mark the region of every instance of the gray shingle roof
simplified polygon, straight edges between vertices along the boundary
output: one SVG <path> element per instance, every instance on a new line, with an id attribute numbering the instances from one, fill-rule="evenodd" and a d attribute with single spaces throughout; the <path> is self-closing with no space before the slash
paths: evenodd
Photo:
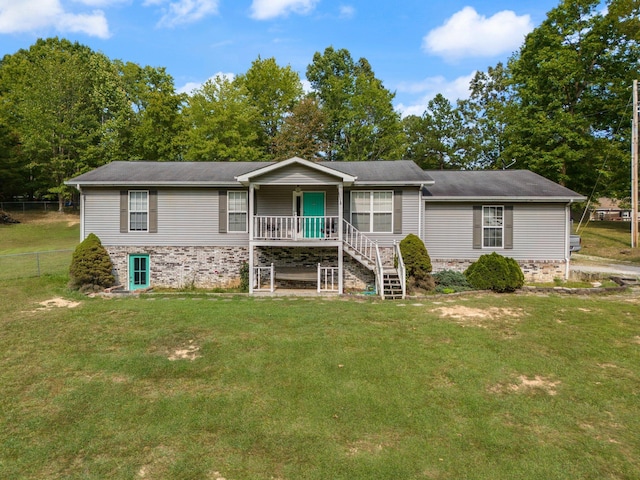
<path id="1" fill-rule="evenodd" d="M 273 164 L 275 162 L 148 162 L 144 161 L 128 162 L 116 161 L 69 180 L 67 184 L 76 185 L 187 185 L 199 186 L 237 184 L 236 177 Z M 417 184 L 431 182 L 431 177 L 411 161 L 368 161 L 366 162 L 317 162 L 322 166 L 357 177 L 357 183 L 402 184 L 410 183 Z"/>
<path id="2" fill-rule="evenodd" d="M 323 166 L 357 178 L 355 185 L 424 185 L 423 194 L 427 200 L 470 201 L 512 200 L 527 201 L 583 201 L 584 197 L 537 174 L 524 170 L 461 171 L 445 170 L 423 171 L 413 161 L 400 160 L 396 161 L 332 162 L 318 162 Z M 238 186 L 237 177 L 274 164 L 273 162 L 112 162 L 68 181 L 69 185 L 94 186 Z"/>
<path id="3" fill-rule="evenodd" d="M 236 183 L 235 177 L 270 164 L 265 162 L 157 162 L 139 161 L 131 162 L 115 161 L 67 181 L 68 184 L 93 185 L 166 185 L 170 184 L 181 185 L 210 185 Z"/>
<path id="4" fill-rule="evenodd" d="M 585 198 L 577 193 L 528 170 L 496 170 L 474 171 L 456 171 L 439 170 L 427 172 L 435 181 L 434 185 L 426 187 L 423 191 L 425 198 L 431 197 L 435 200 L 446 199 L 452 200 L 479 199 L 510 199 L 527 201 L 548 201 L 552 199 L 559 201 L 581 201 Z"/>

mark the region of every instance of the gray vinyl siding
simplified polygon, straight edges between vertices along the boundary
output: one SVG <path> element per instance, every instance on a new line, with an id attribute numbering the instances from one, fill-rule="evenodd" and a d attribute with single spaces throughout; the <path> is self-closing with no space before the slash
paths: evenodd
<path id="1" fill-rule="evenodd" d="M 255 178 L 253 181 L 262 184 L 279 184 L 296 185 L 335 184 L 339 182 L 339 178 L 314 170 L 302 165 L 291 165 L 289 168 L 276 170 Z"/>
<path id="2" fill-rule="evenodd" d="M 84 206 L 85 234 L 94 233 L 99 237 L 104 245 L 111 246 L 249 246 L 248 233 L 218 233 L 218 189 L 158 189 L 158 233 L 140 232 L 120 233 L 120 189 L 84 189 L 85 201 Z"/>
<path id="3" fill-rule="evenodd" d="M 426 202 L 424 216 L 422 237 L 431 257 L 435 259 L 477 259 L 480 255 L 494 251 L 519 260 L 563 260 L 565 251 L 566 217 L 565 204 L 513 204 L 513 249 L 491 248 L 473 249 L 473 204 L 438 203 Z M 496 206 L 501 203 L 489 203 Z"/>
<path id="4" fill-rule="evenodd" d="M 419 235 L 420 197 L 418 188 L 405 189 L 389 187 L 369 187 L 371 188 L 353 189 L 349 191 L 394 191 L 402 190 L 402 232 L 397 234 L 389 233 L 362 232 L 364 235 L 378 242 L 380 246 L 390 246 L 395 241 L 399 242 L 409 234 Z M 350 222 L 350 217 L 345 219 Z"/>
<path id="5" fill-rule="evenodd" d="M 294 209 L 294 196 L 295 186 L 262 186 L 259 190 L 255 191 L 257 212 L 256 214 L 260 216 L 289 216 L 293 215 Z M 324 186 L 319 187 L 311 186 L 305 186 L 301 191 L 325 192 L 325 215 L 330 216 L 338 216 L 338 188 L 333 186 L 328 187 Z"/>

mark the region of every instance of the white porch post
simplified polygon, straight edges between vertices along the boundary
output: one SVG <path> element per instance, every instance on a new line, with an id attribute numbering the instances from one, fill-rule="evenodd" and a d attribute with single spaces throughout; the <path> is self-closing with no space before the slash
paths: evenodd
<path id="1" fill-rule="evenodd" d="M 254 213 L 253 209 L 254 201 L 254 184 L 250 182 L 249 189 L 248 207 L 249 245 L 249 294 L 253 294 L 254 290 L 254 250 L 253 237 L 254 223 Z"/>
<path id="2" fill-rule="evenodd" d="M 343 205 L 344 199 L 343 190 L 343 185 L 341 182 L 338 186 L 338 229 L 339 235 L 338 258 L 338 292 L 341 296 L 343 294 L 344 282 L 343 257 L 343 212 L 344 210 Z"/>

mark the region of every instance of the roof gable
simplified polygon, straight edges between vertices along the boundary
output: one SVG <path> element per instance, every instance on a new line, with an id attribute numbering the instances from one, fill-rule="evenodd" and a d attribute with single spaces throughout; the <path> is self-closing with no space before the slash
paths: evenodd
<path id="1" fill-rule="evenodd" d="M 336 182 L 342 182 L 348 185 L 355 183 L 356 177 L 329 167 L 324 163 L 315 163 L 298 157 L 294 157 L 289 159 L 274 163 L 236 177 L 237 181 L 247 185 L 252 182 L 257 181 L 259 184 L 260 176 L 264 180 L 280 183 L 296 183 L 295 178 L 289 179 L 289 175 L 273 175 L 276 171 L 281 170 L 290 169 L 293 167 L 300 166 L 307 170 L 319 173 L 326 177 L 334 178 Z"/>

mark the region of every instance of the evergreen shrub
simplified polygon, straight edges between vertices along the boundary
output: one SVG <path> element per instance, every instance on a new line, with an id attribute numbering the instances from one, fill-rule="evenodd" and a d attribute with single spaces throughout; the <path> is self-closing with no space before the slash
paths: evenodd
<path id="1" fill-rule="evenodd" d="M 432 270 L 432 266 L 429 254 L 424 244 L 420 238 L 414 234 L 410 234 L 400 242 L 400 249 L 405 266 L 408 279 L 408 285 L 410 290 L 425 290 L 429 291 L 435 289 L 435 283 L 430 273 Z"/>
<path id="2" fill-rule="evenodd" d="M 483 255 L 475 262 L 470 265 L 464 273 L 471 286 L 477 289 L 486 290 L 492 290 L 499 293 L 512 292 L 520 288 L 524 285 L 524 276 L 518 264 L 514 259 L 502 256 L 495 252 Z"/>
<path id="3" fill-rule="evenodd" d="M 440 293 L 451 293 L 471 290 L 472 288 L 467 279 L 464 273 L 451 270 L 443 270 L 433 275 L 436 287 L 435 290 Z"/>
<path id="4" fill-rule="evenodd" d="M 97 236 L 91 232 L 76 248 L 73 254 L 69 272 L 70 278 L 69 287 L 83 292 L 96 291 L 114 286 L 115 280 L 113 273 L 113 265 L 108 253 Z"/>

